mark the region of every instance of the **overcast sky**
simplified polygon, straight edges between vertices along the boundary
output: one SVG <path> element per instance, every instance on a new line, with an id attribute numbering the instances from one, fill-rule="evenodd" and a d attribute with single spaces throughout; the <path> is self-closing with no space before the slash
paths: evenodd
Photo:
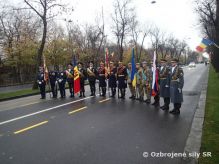
<path id="1" fill-rule="evenodd" d="M 168 33 L 172 33 L 175 37 L 181 39 L 185 39 L 189 45 L 191 49 L 195 50 L 195 47 L 200 43 L 201 39 L 201 35 L 198 27 L 197 16 L 194 11 L 194 7 L 193 0 L 157 0 L 155 4 L 151 4 L 151 0 L 132 0 L 133 7 L 135 6 L 138 18 L 141 24 L 145 24 L 152 23 L 159 27 L 163 31 Z M 72 15 L 67 18 L 77 22 L 81 24 L 90 23 L 94 23 L 97 15 L 101 13 L 102 8 L 103 6 L 106 28 L 106 32 L 108 36 L 108 39 L 113 40 L 112 34 L 110 29 L 112 24 L 111 15 L 113 11 L 112 5 L 114 0 L 63 0 L 61 1 L 66 2 L 73 6 L 75 10 Z M 23 1 L 21 0 L 13 0 L 13 2 L 18 1 Z M 8 0 L 0 0 L 3 1 L 8 2 Z M 146 47 L 150 46 L 147 43 Z"/>

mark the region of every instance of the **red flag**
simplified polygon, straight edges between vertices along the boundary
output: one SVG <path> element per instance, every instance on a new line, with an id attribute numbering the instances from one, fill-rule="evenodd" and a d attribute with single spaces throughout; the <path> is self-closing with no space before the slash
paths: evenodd
<path id="1" fill-rule="evenodd" d="M 80 82 L 79 73 L 77 65 L 75 65 L 74 68 L 74 93 L 76 93 L 80 92 Z"/>
<path id="2" fill-rule="evenodd" d="M 49 72 L 47 67 L 46 66 L 46 62 L 44 54 L 43 57 L 43 61 L 44 75 L 44 81 L 48 82 L 49 78 Z"/>

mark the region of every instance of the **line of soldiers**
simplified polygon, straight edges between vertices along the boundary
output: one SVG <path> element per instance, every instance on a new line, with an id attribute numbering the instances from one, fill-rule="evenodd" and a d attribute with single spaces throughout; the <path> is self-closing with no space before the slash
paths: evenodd
<path id="1" fill-rule="evenodd" d="M 125 99 L 126 89 L 128 85 L 132 96 L 129 99 L 138 100 L 141 102 L 151 103 L 152 86 L 153 74 L 153 63 L 148 67 L 146 62 L 142 62 L 142 67 L 140 63 L 136 63 L 136 77 L 137 81 L 136 83 L 136 87 L 133 87 L 131 79 L 131 74 L 132 66 L 130 62 L 126 68 L 120 60 L 117 68 L 114 62 L 110 62 L 107 68 L 102 61 L 98 69 L 95 68 L 93 62 L 90 62 L 88 67 L 84 69 L 83 63 L 79 62 L 78 65 L 80 81 L 80 97 L 85 97 L 85 80 L 87 79 L 90 86 L 91 96 L 96 96 L 96 80 L 99 80 L 99 95 L 105 97 L 106 95 L 107 85 L 109 90 L 111 90 L 111 97 L 115 97 L 117 87 L 118 98 Z M 169 110 L 170 100 L 174 105 L 174 109 L 169 112 L 176 115 L 180 113 L 181 104 L 183 101 L 182 89 L 184 84 L 183 71 L 178 65 L 178 59 L 171 59 L 171 67 L 167 65 L 167 61 L 164 59 L 160 59 L 160 67 L 155 68 L 159 71 L 159 91 L 154 97 L 154 101 L 151 105 L 159 106 L 160 102 L 160 97 L 164 98 L 164 105 L 160 108 L 164 110 Z M 57 98 L 57 92 L 59 87 L 61 98 L 66 98 L 65 85 L 67 81 L 69 87 L 70 97 L 74 97 L 74 69 L 72 64 L 68 64 L 68 70 L 58 72 L 54 71 L 49 71 L 49 79 L 53 98 Z M 45 87 L 46 83 L 45 78 L 45 74 L 42 66 L 41 68 L 40 66 L 38 78 L 38 83 L 40 88 L 42 99 L 45 99 Z M 108 79 L 108 85 L 106 84 Z"/>
<path id="2" fill-rule="evenodd" d="M 172 102 L 174 106 L 173 110 L 170 111 L 171 114 L 180 114 L 181 103 L 183 102 L 183 98 L 182 89 L 184 85 L 184 74 L 182 69 L 178 65 L 178 59 L 172 59 L 171 62 L 171 66 L 168 66 L 167 61 L 166 59 L 161 59 L 160 62 L 160 66 L 156 68 L 159 73 L 159 79 L 158 77 L 159 85 L 159 89 L 157 93 L 154 97 L 154 103 L 153 101 L 152 105 L 159 106 L 160 104 L 160 97 L 162 97 L 164 102 L 164 105 L 160 107 L 163 110 L 169 110 L 169 106 L 170 102 Z M 128 65 L 128 84 L 131 94 L 131 95 L 130 99 L 137 100 L 150 104 L 151 102 L 152 89 L 153 73 L 153 63 L 151 62 L 151 66 L 148 67 L 146 62 L 143 62 L 141 68 L 140 63 L 136 63 L 136 87 L 133 87 L 131 79 L 131 72 L 132 66 L 130 62 Z M 146 99 L 143 98 L 146 97 Z"/>

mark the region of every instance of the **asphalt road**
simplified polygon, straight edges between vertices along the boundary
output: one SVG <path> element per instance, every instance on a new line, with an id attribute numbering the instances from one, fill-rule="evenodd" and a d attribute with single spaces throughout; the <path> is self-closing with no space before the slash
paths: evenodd
<path id="1" fill-rule="evenodd" d="M 183 153 L 184 148 L 190 129 L 195 110 L 200 94 L 201 84 L 207 73 L 207 68 L 203 65 L 197 65 L 195 69 L 184 68 L 185 77 L 184 98 L 180 116 L 174 116 L 150 105 L 130 100 L 127 97 L 126 100 L 112 99 L 98 97 L 87 97 L 83 99 L 76 98 L 72 99 L 71 98 L 51 100 L 47 93 L 47 100 L 39 100 L 39 95 L 4 102 L 0 102 L 0 164 L 98 164 L 138 164 L 149 163 L 176 164 L 181 162 L 181 158 L 153 158 L 151 152 L 157 152 L 170 153 L 174 152 L 179 153 Z M 148 152 L 149 157 L 143 157 L 144 152 Z M 161 99 L 161 106 L 163 102 Z"/>

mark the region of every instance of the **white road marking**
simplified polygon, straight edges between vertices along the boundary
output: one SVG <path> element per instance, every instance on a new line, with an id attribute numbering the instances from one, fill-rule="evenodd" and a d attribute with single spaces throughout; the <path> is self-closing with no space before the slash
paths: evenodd
<path id="1" fill-rule="evenodd" d="M 66 106 L 70 104 L 71 104 L 82 101 L 88 99 L 92 98 L 93 97 L 95 96 L 90 96 L 88 97 L 74 101 L 63 104 L 56 106 L 46 109 L 40 111 L 25 115 L 11 119 L 6 121 L 0 122 L 0 125 L 3 125 L 9 123 L 25 118 L 40 114 L 51 110 L 56 109 L 61 107 Z"/>

